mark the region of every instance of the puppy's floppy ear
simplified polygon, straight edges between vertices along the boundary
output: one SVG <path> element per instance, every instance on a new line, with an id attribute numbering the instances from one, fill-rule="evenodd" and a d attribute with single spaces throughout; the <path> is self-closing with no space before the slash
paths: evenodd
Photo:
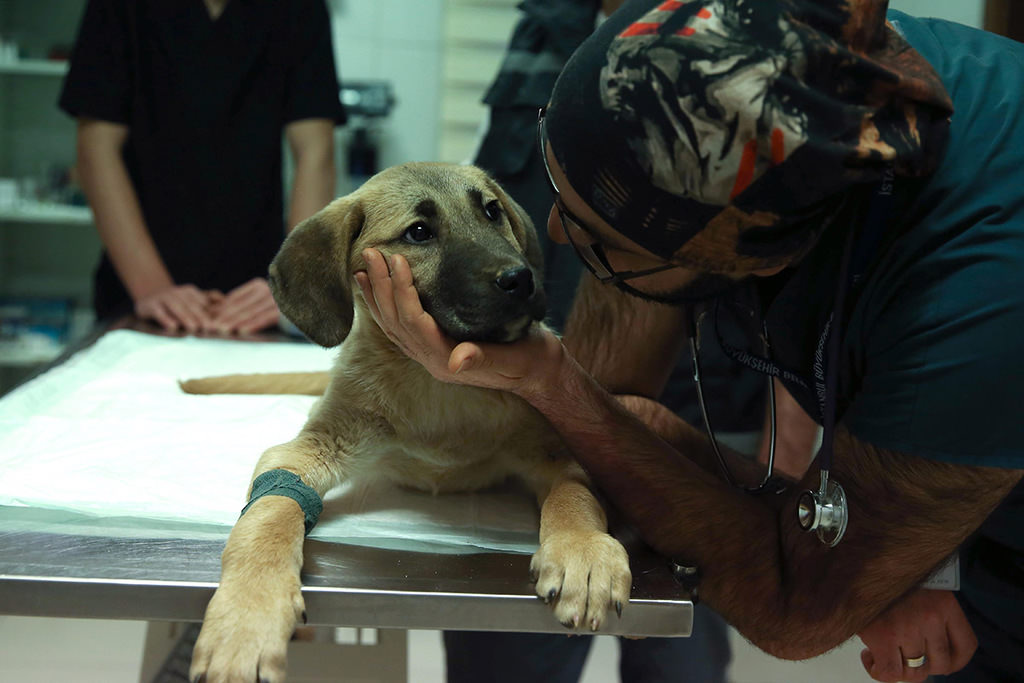
<path id="1" fill-rule="evenodd" d="M 490 184 L 498 197 L 503 210 L 509 218 L 514 235 L 519 242 L 528 261 L 538 273 L 544 273 L 543 254 L 533 222 L 527 213 L 497 182 L 488 177 Z"/>
<path id="2" fill-rule="evenodd" d="M 349 252 L 352 241 L 361 229 L 365 218 L 361 201 L 349 196 L 334 201 L 324 209 L 296 226 L 284 242 L 269 268 L 269 285 L 281 312 L 314 342 L 325 347 L 337 346 L 346 338 L 352 325 L 354 312 L 349 269 Z"/>

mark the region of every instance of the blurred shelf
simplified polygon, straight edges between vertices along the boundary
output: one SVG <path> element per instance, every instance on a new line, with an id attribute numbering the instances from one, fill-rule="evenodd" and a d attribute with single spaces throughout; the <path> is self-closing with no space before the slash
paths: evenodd
<path id="1" fill-rule="evenodd" d="M 45 346 L 39 347 L 28 345 L 20 345 L 16 343 L 0 343 L 0 367 L 27 367 L 46 364 L 56 360 L 64 350 L 65 346 Z"/>
<path id="2" fill-rule="evenodd" d="M 28 202 L 17 202 L 14 206 L 0 208 L 0 221 L 11 222 L 41 223 L 83 225 L 92 225 L 93 221 L 91 210 L 87 207 L 48 203 Z"/>
<path id="3" fill-rule="evenodd" d="M 68 71 L 68 62 L 64 61 L 35 59 L 28 59 L 9 62 L 0 63 L 0 74 L 16 74 L 46 76 L 62 76 Z"/>
<path id="4" fill-rule="evenodd" d="M 57 339 L 52 331 L 22 330 L 12 332 L 12 328 L 17 326 L 8 318 L 5 322 L 0 316 L 0 323 L 5 329 L 0 339 L 0 368 L 34 368 L 51 363 L 59 357 L 70 347 L 80 342 L 94 332 L 95 316 L 91 308 L 75 306 L 69 310 L 64 333 L 62 339 Z M 12 304 L 8 302 L 6 311 L 0 310 L 0 315 L 5 314 L 9 315 Z M 5 387 L 0 386 L 0 394 L 4 393 Z M 4 303 L 0 297 L 0 306 Z M 17 301 L 12 306 L 17 307 Z"/>

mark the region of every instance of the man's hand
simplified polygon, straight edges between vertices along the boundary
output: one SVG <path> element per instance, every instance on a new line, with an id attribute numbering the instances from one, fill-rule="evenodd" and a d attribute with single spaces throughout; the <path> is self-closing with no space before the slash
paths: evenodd
<path id="1" fill-rule="evenodd" d="M 279 322 L 280 313 L 265 278 L 255 278 L 234 289 L 219 301 L 212 305 L 210 322 L 204 329 L 224 334 L 235 333 L 246 334 L 258 331 L 275 325 Z"/>
<path id="2" fill-rule="evenodd" d="M 873 679 L 884 682 L 905 681 L 909 683 L 921 683 L 931 675 L 947 675 L 962 669 L 973 656 L 978 644 L 976 636 L 951 591 L 919 589 L 890 607 L 858 634 L 866 647 L 861 653 L 861 659 L 866 671 Z M 907 666 L 906 660 L 924 655 L 924 664 L 916 668 Z"/>
<path id="3" fill-rule="evenodd" d="M 509 344 L 478 344 L 471 342 L 457 343 L 444 334 L 430 315 L 423 310 L 408 262 L 398 254 L 387 258 L 376 249 L 367 249 L 362 253 L 368 268 L 354 274 L 372 316 L 387 336 L 411 358 L 423 365 L 439 381 L 512 391 L 521 395 L 539 387 L 545 378 L 553 375 L 565 356 L 559 338 L 549 331 L 533 331 L 523 340 Z"/>
<path id="4" fill-rule="evenodd" d="M 188 285 L 173 285 L 156 290 L 135 300 L 134 305 L 135 314 L 140 318 L 154 320 L 169 332 L 181 330 L 191 333 L 208 328 L 212 321 L 209 310 L 223 295 L 215 291 L 204 291 L 189 283 Z"/>

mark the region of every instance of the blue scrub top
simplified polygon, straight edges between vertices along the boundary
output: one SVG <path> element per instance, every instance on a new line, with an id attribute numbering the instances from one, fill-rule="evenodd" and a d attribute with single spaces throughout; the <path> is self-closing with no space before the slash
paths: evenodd
<path id="1" fill-rule="evenodd" d="M 888 19 L 936 70 L 951 95 L 955 109 L 945 158 L 935 173 L 922 180 L 898 179 L 885 240 L 853 296 L 844 322 L 839 395 L 840 419 L 858 439 L 885 449 L 956 464 L 1024 469 L 1024 170 L 1024 44 L 949 22 L 915 18 L 892 10 Z M 964 589 L 960 595 L 974 624 L 986 620 L 1024 662 L 1024 485 L 1017 488 L 961 551 Z M 788 279 L 777 282 L 766 315 L 778 364 L 813 378 L 814 348 L 833 305 L 844 238 L 848 227 L 863 221 L 870 187 L 851 202 L 844 217 Z M 810 415 L 820 415 L 812 381 L 810 387 L 788 386 Z"/>

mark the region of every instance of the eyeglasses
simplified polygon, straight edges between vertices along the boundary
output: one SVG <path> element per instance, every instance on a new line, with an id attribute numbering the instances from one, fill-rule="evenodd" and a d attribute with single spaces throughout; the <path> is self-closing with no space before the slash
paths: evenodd
<path id="1" fill-rule="evenodd" d="M 595 239 L 586 245 L 573 238 L 573 228 L 580 233 L 591 236 L 590 231 L 583 227 L 584 223 L 576 217 L 566 208 L 553 178 L 546 152 L 547 137 L 544 122 L 546 108 L 541 107 L 538 114 L 537 136 L 541 157 L 549 180 L 562 229 L 568 241 L 589 271 L 601 282 L 607 284 L 616 284 L 632 279 L 679 267 L 676 263 L 668 263 L 653 268 L 637 271 L 615 271 L 609 262 L 601 245 Z"/>

